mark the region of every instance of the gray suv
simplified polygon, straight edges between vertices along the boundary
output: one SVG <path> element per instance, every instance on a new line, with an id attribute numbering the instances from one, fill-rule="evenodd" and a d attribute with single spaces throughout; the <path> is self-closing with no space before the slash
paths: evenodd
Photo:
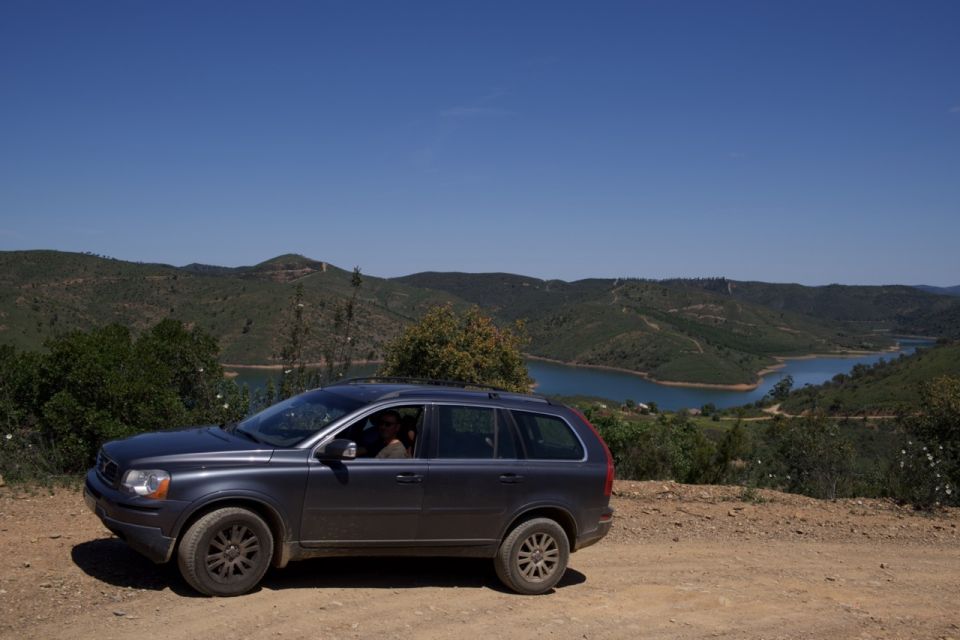
<path id="1" fill-rule="evenodd" d="M 367 379 L 337 384 L 300 394 L 229 426 L 148 433 L 104 444 L 85 481 L 84 500 L 109 529 L 143 555 L 160 564 L 175 558 L 186 581 L 204 595 L 230 596 L 246 593 L 257 585 L 270 566 L 283 567 L 291 560 L 335 556 L 460 556 L 492 558 L 502 583 L 521 594 L 547 593 L 563 576 L 570 553 L 599 541 L 610 529 L 613 510 L 609 507 L 614 471 L 610 452 L 592 425 L 578 411 L 537 396 L 467 385 L 387 379 Z"/>

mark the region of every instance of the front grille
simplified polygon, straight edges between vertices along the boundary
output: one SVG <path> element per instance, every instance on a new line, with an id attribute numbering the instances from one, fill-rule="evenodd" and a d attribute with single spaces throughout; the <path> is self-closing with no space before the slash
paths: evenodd
<path id="1" fill-rule="evenodd" d="M 98 453 L 96 464 L 97 473 L 109 486 L 113 487 L 117 486 L 119 468 L 116 462 L 111 459 L 101 450 Z"/>

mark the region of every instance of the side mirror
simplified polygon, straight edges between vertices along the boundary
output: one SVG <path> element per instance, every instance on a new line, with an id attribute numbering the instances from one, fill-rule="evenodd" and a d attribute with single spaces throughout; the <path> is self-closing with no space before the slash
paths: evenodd
<path id="1" fill-rule="evenodd" d="M 323 460 L 352 460 L 356 458 L 357 454 L 357 446 L 355 442 L 347 439 L 334 439 L 318 449 L 316 453 L 317 458 Z"/>

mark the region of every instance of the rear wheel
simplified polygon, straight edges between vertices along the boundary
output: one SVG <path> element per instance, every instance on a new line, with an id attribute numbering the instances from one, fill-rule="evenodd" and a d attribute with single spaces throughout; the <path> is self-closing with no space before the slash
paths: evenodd
<path id="1" fill-rule="evenodd" d="M 559 524 L 549 518 L 536 518 L 521 523 L 508 534 L 502 542 L 495 560 L 495 566 L 498 577 L 509 588 L 519 593 L 531 595 L 541 594 L 551 590 L 562 577 L 566 569 L 569 556 L 569 543 L 565 532 Z"/>
<path id="2" fill-rule="evenodd" d="M 273 551 L 273 537 L 268 526 L 260 516 L 246 509 L 235 507 L 229 507 L 216 510 L 200 518 L 187 530 L 180 543 L 178 555 L 178 566 L 185 580 L 194 588 L 205 595 L 224 596 L 240 595 L 251 590 L 259 583 L 269 566 Z"/>

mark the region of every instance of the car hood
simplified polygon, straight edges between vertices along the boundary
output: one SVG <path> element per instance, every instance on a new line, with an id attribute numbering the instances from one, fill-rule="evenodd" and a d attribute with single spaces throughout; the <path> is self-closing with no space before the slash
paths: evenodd
<path id="1" fill-rule="evenodd" d="M 247 464 L 261 464 L 269 461 L 274 450 L 227 432 L 216 426 L 206 426 L 182 430 L 144 433 L 121 440 L 107 442 L 102 450 L 122 468 L 148 468 L 154 464 L 164 468 L 173 465 L 209 466 Z"/>

